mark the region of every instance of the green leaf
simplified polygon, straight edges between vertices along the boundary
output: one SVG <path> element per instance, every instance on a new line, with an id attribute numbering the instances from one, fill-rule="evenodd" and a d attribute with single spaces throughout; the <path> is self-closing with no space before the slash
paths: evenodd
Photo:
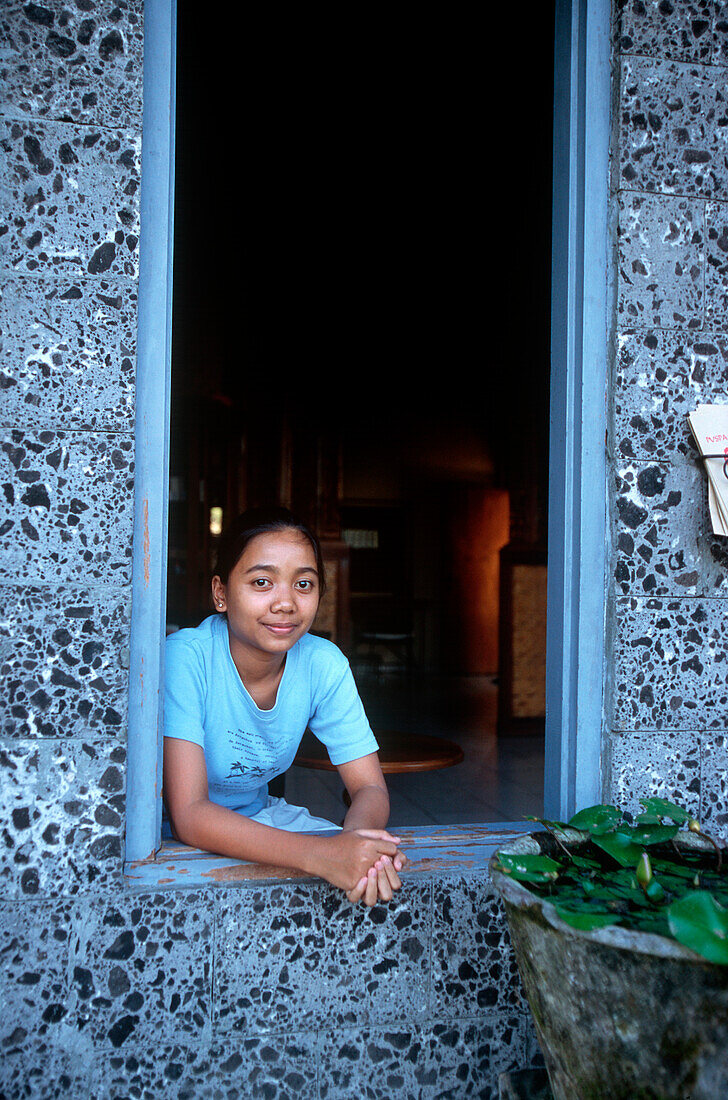
<path id="1" fill-rule="evenodd" d="M 688 821 L 690 815 L 680 806 L 661 798 L 654 797 L 652 798 L 640 799 L 640 803 L 644 808 L 647 814 L 655 816 L 659 818 L 666 818 L 678 824 L 682 824 Z"/>
<path id="2" fill-rule="evenodd" d="M 498 852 L 497 860 L 501 870 L 515 879 L 521 881 L 536 883 L 544 883 L 555 879 L 561 869 L 559 864 L 547 856 L 532 854 L 525 854 L 516 856 Z"/>
<path id="3" fill-rule="evenodd" d="M 622 813 L 611 805 L 596 805 L 579 811 L 569 820 L 568 825 L 573 828 L 588 832 L 593 835 L 602 835 L 612 831 L 622 820 Z"/>
<path id="4" fill-rule="evenodd" d="M 600 836 L 593 836 L 593 842 L 614 859 L 622 866 L 634 868 L 642 854 L 642 848 L 633 843 L 629 835 L 620 831 Z"/>
<path id="5" fill-rule="evenodd" d="M 664 916 L 665 909 L 660 909 L 650 908 L 632 916 L 630 922 L 630 926 L 634 926 L 638 930 L 665 937 L 669 937 L 670 933 L 667 922 Z"/>
<path id="6" fill-rule="evenodd" d="M 687 866 L 676 861 L 665 859 L 652 859 L 653 872 L 665 876 L 676 877 L 682 879 L 694 879 L 696 871 L 694 866 Z"/>
<path id="7" fill-rule="evenodd" d="M 638 815 L 635 820 L 639 824 L 650 824 L 657 825 L 661 824 L 662 819 L 657 815 L 653 813 L 643 813 Z"/>
<path id="8" fill-rule="evenodd" d="M 572 852 L 571 854 L 571 862 L 576 868 L 593 871 L 594 870 L 598 871 L 601 867 L 600 861 L 590 858 L 577 855 Z"/>
<path id="9" fill-rule="evenodd" d="M 677 941 L 693 950 L 711 962 L 728 966 L 728 911 L 717 904 L 710 894 L 705 891 L 695 891 L 672 903 L 666 910 L 670 931 Z"/>
<path id="10" fill-rule="evenodd" d="M 581 910 L 573 910 L 557 904 L 555 908 L 558 915 L 565 923 L 577 929 L 587 931 L 619 923 L 619 914 L 604 912 L 588 912 Z"/>
<path id="11" fill-rule="evenodd" d="M 619 832 L 629 836 L 634 843 L 641 845 L 652 845 L 666 842 L 674 837 L 679 830 L 677 825 L 639 824 L 631 827 L 620 827 Z"/>

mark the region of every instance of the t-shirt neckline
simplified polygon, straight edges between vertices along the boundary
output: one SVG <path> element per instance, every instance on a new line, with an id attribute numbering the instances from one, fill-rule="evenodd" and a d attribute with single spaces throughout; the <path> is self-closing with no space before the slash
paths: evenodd
<path id="1" fill-rule="evenodd" d="M 276 717 L 281 705 L 282 694 L 293 673 L 293 667 L 297 659 L 300 638 L 286 654 L 283 672 L 277 688 L 275 702 L 273 707 L 265 709 L 259 707 L 245 686 L 236 666 L 230 650 L 229 633 L 226 622 L 222 616 L 218 616 L 220 624 L 219 628 L 228 666 L 229 671 L 238 687 L 239 692 L 257 717 L 263 720 L 267 720 Z"/>

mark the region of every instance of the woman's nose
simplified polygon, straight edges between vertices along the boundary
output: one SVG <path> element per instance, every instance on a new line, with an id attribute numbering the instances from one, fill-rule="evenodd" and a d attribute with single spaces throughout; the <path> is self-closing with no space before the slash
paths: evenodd
<path id="1" fill-rule="evenodd" d="M 291 609 L 295 606 L 295 600 L 293 592 L 288 589 L 279 589 L 274 595 L 274 599 L 271 606 L 273 611 L 287 611 Z"/>

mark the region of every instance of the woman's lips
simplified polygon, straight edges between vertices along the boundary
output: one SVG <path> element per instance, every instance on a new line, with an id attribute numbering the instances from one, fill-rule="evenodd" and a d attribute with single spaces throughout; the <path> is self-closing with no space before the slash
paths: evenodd
<path id="1" fill-rule="evenodd" d="M 264 622 L 262 625 L 275 634 L 285 635 L 295 631 L 298 625 L 297 623 L 272 623 Z"/>

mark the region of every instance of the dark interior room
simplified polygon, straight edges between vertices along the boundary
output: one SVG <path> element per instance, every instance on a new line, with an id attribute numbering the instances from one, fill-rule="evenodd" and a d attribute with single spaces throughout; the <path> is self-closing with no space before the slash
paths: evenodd
<path id="1" fill-rule="evenodd" d="M 505 18 L 485 44 L 472 17 L 409 26 L 365 27 L 242 13 L 202 26 L 196 11 L 182 3 L 179 9 L 174 297 L 170 465 L 168 630 L 199 623 L 211 611 L 209 580 L 219 526 L 250 504 L 285 503 L 312 525 L 324 543 L 330 585 L 314 628 L 335 640 L 349 658 L 374 730 L 444 738 L 462 748 L 462 761 L 450 768 L 389 775 L 393 825 L 490 821 L 540 813 L 542 802 L 548 431 L 553 7 L 536 4 L 517 37 Z M 286 777 L 286 797 L 326 816 L 342 812 L 337 775 L 296 765 Z"/>

